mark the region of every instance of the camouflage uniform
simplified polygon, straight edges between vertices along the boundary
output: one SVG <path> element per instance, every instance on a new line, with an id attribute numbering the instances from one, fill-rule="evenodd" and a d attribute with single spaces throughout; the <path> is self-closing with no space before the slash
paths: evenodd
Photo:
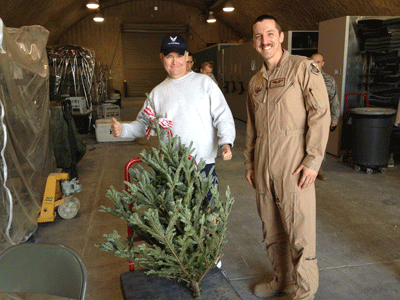
<path id="1" fill-rule="evenodd" d="M 340 113 L 340 103 L 339 105 L 337 86 L 335 81 L 333 77 L 327 74 L 324 71 L 320 70 L 322 71 L 323 79 L 324 79 L 328 94 L 329 98 L 330 107 L 331 113 L 331 122 L 338 122 L 338 120 Z"/>

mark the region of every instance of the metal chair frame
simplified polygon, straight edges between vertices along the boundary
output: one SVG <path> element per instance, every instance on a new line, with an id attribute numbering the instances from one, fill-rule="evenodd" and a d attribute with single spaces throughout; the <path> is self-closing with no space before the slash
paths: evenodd
<path id="1" fill-rule="evenodd" d="M 86 299 L 88 278 L 86 265 L 80 255 L 74 250 L 65 246 L 59 245 L 25 243 L 10 247 L 0 254 L 0 293 L 26 293 L 52 295 L 75 299 Z"/>

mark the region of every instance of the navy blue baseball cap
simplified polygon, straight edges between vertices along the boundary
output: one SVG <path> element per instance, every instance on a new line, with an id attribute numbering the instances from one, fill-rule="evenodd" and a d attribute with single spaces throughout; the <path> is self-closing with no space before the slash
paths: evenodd
<path id="1" fill-rule="evenodd" d="M 174 33 L 166 35 L 162 40 L 161 47 L 160 53 L 161 52 L 165 55 L 167 55 L 172 52 L 175 52 L 184 55 L 187 50 L 185 39 L 180 35 L 175 33 Z"/>

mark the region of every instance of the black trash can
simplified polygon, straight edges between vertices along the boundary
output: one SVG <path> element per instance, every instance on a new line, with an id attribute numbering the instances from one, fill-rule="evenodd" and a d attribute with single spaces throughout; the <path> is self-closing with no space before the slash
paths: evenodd
<path id="1" fill-rule="evenodd" d="M 389 152 L 391 132 L 393 128 L 396 110 L 387 108 L 369 107 L 364 107 L 360 108 L 355 108 L 350 110 L 350 115 L 352 119 L 352 156 L 356 171 L 359 171 L 361 166 L 367 168 L 367 173 L 372 173 L 372 168 L 379 168 L 382 172 L 386 172 L 386 168 L 389 160 Z"/>

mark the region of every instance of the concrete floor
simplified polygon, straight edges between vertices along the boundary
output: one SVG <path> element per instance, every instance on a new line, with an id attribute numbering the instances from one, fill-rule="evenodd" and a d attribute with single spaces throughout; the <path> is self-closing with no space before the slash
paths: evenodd
<path id="1" fill-rule="evenodd" d="M 323 168 L 330 180 L 316 182 L 317 200 L 317 254 L 320 273 L 320 284 L 316 299 L 400 299 L 400 165 L 396 164 L 384 174 L 380 173 L 369 175 L 364 172 L 356 172 L 347 164 L 340 162 L 339 158 L 328 155 Z M 133 142 L 111 143 L 97 143 L 94 135 L 83 135 L 88 147 L 86 153 L 78 165 L 79 178 L 83 186 L 82 192 L 75 195 L 80 199 L 81 207 L 77 216 L 70 220 L 64 220 L 58 216 L 54 222 L 38 225 L 36 243 L 58 243 L 71 247 L 81 254 L 88 268 L 89 280 L 88 299 L 99 300 L 122 299 L 120 284 L 120 275 L 128 271 L 128 262 L 97 249 L 94 245 L 104 241 L 102 235 L 117 230 L 123 237 L 126 233 L 126 223 L 115 217 L 98 211 L 101 205 L 111 206 L 111 202 L 105 195 L 111 184 L 119 190 L 124 189 L 124 166 L 131 158 L 138 157 L 141 151 L 155 145 L 154 140 L 140 139 Z M 261 224 L 256 210 L 255 199 L 255 192 L 245 180 L 243 166 L 243 156 L 245 132 L 245 123 L 236 119 L 237 135 L 232 160 L 228 162 L 222 161 L 221 157 L 217 157 L 216 168 L 220 183 L 220 193 L 229 185 L 235 201 L 228 225 L 227 243 L 223 251 L 222 266 L 232 285 L 243 300 L 260 299 L 252 295 L 252 287 L 257 283 L 272 277 L 271 266 L 267 258 L 261 232 Z M 142 99 L 123 99 L 121 114 L 122 120 L 133 120 L 142 104 Z M 290 299 L 286 295 L 275 299 Z"/>

